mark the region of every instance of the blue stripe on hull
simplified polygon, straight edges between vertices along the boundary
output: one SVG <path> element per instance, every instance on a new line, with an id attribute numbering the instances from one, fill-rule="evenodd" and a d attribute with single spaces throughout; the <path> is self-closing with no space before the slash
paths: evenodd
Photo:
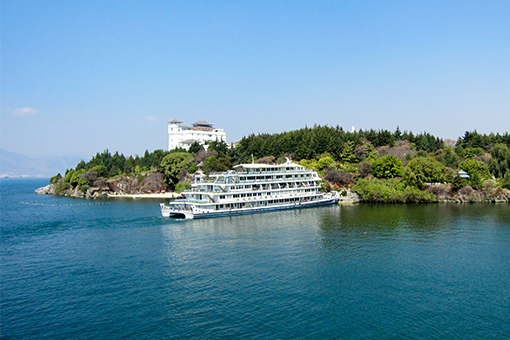
<path id="1" fill-rule="evenodd" d="M 210 218 L 215 217 L 219 217 L 239 215 L 244 215 L 257 213 L 272 212 L 280 210 L 300 209 L 307 208 L 329 205 L 335 204 L 339 201 L 335 199 L 331 200 L 313 203 L 297 205 L 279 206 L 264 209 L 258 208 L 242 210 L 215 212 L 193 215 L 193 219 Z"/>

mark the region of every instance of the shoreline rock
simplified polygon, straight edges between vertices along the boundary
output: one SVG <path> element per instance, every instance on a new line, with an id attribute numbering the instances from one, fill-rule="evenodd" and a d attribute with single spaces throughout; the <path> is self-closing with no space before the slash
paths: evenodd
<path id="1" fill-rule="evenodd" d="M 44 187 L 39 188 L 34 191 L 36 195 L 37 194 L 43 194 L 54 195 L 55 193 L 53 184 L 50 184 Z"/>
<path id="2" fill-rule="evenodd" d="M 78 189 L 78 187 L 72 188 L 67 184 L 69 188 L 62 190 L 57 189 L 59 185 L 62 186 L 62 183 L 50 184 L 44 187 L 36 189 L 34 192 L 37 194 L 44 194 L 68 197 L 81 198 L 103 198 L 111 196 L 116 197 L 124 195 L 145 195 L 149 193 L 164 192 L 169 192 L 170 187 L 164 180 L 164 175 L 156 172 L 143 175 L 118 176 L 106 179 L 102 178 L 95 178 L 91 183 L 93 184 L 84 191 Z"/>

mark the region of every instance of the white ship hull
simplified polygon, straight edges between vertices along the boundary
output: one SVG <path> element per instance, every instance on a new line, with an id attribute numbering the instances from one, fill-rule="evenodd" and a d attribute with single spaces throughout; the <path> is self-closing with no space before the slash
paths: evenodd
<path id="1" fill-rule="evenodd" d="M 196 206 L 187 208 L 173 208 L 163 203 L 160 204 L 162 216 L 167 217 L 191 219 L 207 218 L 239 215 L 259 213 L 270 212 L 282 210 L 299 209 L 330 205 L 338 203 L 339 199 L 337 196 L 317 201 L 296 203 L 276 205 L 270 206 L 242 208 L 236 208 L 220 210 L 206 209 L 202 209 Z"/>

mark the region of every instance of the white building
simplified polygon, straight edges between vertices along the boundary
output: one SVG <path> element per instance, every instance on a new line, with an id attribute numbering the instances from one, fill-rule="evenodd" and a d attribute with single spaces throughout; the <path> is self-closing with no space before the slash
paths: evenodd
<path id="1" fill-rule="evenodd" d="M 177 148 L 183 148 L 187 150 L 195 141 L 202 145 L 203 145 L 208 141 L 222 141 L 226 142 L 226 132 L 222 129 L 213 127 L 213 124 L 206 121 L 197 121 L 190 126 L 186 126 L 180 125 L 184 122 L 176 119 L 168 121 L 169 147 L 168 145 L 169 150 Z"/>

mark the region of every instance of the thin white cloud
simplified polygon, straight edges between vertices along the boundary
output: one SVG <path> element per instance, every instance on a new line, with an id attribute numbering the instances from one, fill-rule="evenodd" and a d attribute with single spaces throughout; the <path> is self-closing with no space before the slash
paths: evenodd
<path id="1" fill-rule="evenodd" d="M 145 119 L 149 122 L 156 122 L 160 120 L 155 116 L 146 116 Z"/>
<path id="2" fill-rule="evenodd" d="M 27 116 L 34 115 L 38 113 L 38 110 L 29 107 L 26 107 L 22 108 L 17 108 L 13 110 L 13 114 L 16 116 Z"/>

